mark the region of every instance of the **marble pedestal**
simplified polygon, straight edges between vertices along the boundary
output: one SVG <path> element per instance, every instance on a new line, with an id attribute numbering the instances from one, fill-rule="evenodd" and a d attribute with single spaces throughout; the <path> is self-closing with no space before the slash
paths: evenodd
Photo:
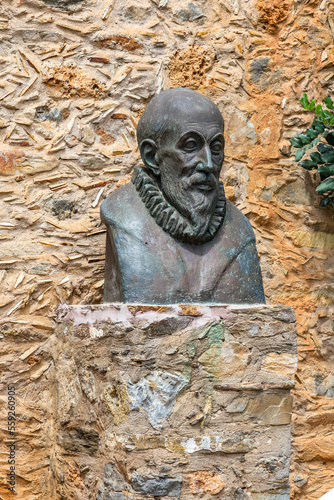
<path id="1" fill-rule="evenodd" d="M 288 500 L 292 398 L 290 391 L 294 385 L 294 376 L 297 365 L 295 319 L 293 308 L 286 306 L 198 306 L 194 305 L 150 306 L 109 304 L 96 306 L 63 306 L 59 309 L 57 337 L 52 348 L 57 384 L 57 416 L 55 422 L 57 445 L 55 479 L 62 493 L 62 474 L 71 467 L 78 471 L 77 486 L 72 488 L 73 498 L 104 500 L 175 499 Z"/>

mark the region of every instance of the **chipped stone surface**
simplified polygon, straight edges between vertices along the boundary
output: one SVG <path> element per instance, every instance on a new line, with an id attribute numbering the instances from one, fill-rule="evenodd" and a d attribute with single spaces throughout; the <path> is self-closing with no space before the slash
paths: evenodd
<path id="1" fill-rule="evenodd" d="M 150 475 L 146 477 L 134 472 L 131 479 L 131 484 L 134 490 L 139 493 L 146 496 L 148 495 L 152 496 L 180 498 L 181 489 L 182 483 L 182 476 L 177 476 L 174 478 L 169 477 L 167 474 L 159 474 L 159 476 L 152 476 Z"/>
<path id="2" fill-rule="evenodd" d="M 170 62 L 170 70 L 169 77 L 173 87 L 182 87 L 186 86 L 195 90 L 197 90 L 205 84 L 206 80 L 206 75 L 213 65 L 214 57 L 214 51 L 200 48 L 200 47 L 190 48 L 176 53 Z"/>
<path id="3" fill-rule="evenodd" d="M 187 480 L 188 478 L 190 488 L 193 493 L 197 494 L 208 493 L 211 495 L 216 495 L 221 492 L 225 485 L 225 484 L 220 475 L 212 472 L 202 471 L 197 471 L 197 472 L 189 474 Z"/>
<path id="4" fill-rule="evenodd" d="M 104 466 L 104 480 L 99 488 L 96 496 L 96 500 L 133 500 L 134 498 L 131 492 L 132 490 L 130 486 L 126 481 L 115 465 L 109 463 Z M 129 489 L 131 490 L 129 493 Z"/>
<path id="5" fill-rule="evenodd" d="M 198 361 L 204 366 L 207 371 L 216 377 L 224 379 L 240 377 L 241 380 L 243 376 L 250 358 L 250 353 L 248 348 L 237 342 L 230 341 L 220 345 L 218 344 L 212 346 L 200 356 Z"/>
<path id="6" fill-rule="evenodd" d="M 144 409 L 153 428 L 159 430 L 163 430 L 165 424 L 170 416 L 178 394 L 187 384 L 189 381 L 181 374 L 158 371 L 154 371 L 152 374 L 142 379 L 135 384 L 129 383 L 128 387 L 132 410 L 137 410 Z"/>
<path id="7" fill-rule="evenodd" d="M 247 409 L 248 414 L 258 422 L 263 424 L 278 425 L 283 425 L 291 423 L 292 403 L 292 397 L 288 395 L 282 398 L 282 395 L 270 394 L 262 394 L 254 398 L 250 399 Z"/>
<path id="8" fill-rule="evenodd" d="M 58 396 L 54 395 L 57 409 L 53 423 L 57 436 L 56 445 L 57 453 L 53 462 L 55 481 L 68 469 L 76 479 L 64 481 L 64 488 L 75 495 L 98 500 L 140 500 L 154 497 L 183 500 L 218 497 L 223 500 L 240 499 L 285 499 L 289 488 L 290 441 L 292 403 L 290 390 L 294 385 L 293 357 L 296 351 L 296 336 L 293 312 L 288 306 L 205 306 L 199 305 L 143 306 L 119 304 L 94 306 L 63 306 L 59 309 L 57 336 L 50 349 L 55 368 Z M 71 468 L 74 463 L 83 471 L 80 483 Z M 281 371 L 263 369 L 279 365 Z"/>
<path id="9" fill-rule="evenodd" d="M 293 377 L 296 372 L 297 368 L 298 359 L 296 354 L 284 353 L 278 353 L 280 354 L 273 353 L 269 353 L 265 358 L 262 365 L 264 369 L 274 372 L 278 374 L 284 374 L 289 377 Z"/>
<path id="10" fill-rule="evenodd" d="M 53 94 L 58 90 L 61 97 L 73 97 L 77 96 L 84 97 L 93 97 L 97 99 L 105 96 L 105 86 L 98 82 L 94 76 L 72 64 L 73 65 L 60 65 L 45 69 L 43 76 L 43 80 L 50 88 L 49 92 Z"/>

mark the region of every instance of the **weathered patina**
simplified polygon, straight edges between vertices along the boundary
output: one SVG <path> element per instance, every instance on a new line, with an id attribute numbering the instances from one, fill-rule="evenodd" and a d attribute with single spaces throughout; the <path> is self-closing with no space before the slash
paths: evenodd
<path id="1" fill-rule="evenodd" d="M 223 183 L 219 179 L 224 157 L 224 122 L 218 107 L 209 99 L 194 91 L 182 88 L 164 91 L 153 99 L 146 108 L 138 124 L 137 136 L 144 167 L 139 166 L 135 168 L 131 182 L 110 195 L 101 205 L 101 217 L 107 228 L 107 243 L 104 302 L 135 302 L 147 304 L 194 303 L 265 303 L 260 267 L 256 249 L 254 233 L 248 220 L 236 207 L 225 198 Z"/>

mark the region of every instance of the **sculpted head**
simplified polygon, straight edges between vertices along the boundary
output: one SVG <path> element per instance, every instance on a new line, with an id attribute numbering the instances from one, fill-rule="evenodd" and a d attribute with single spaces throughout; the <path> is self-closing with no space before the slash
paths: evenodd
<path id="1" fill-rule="evenodd" d="M 146 167 L 155 177 L 166 200 L 194 225 L 205 229 L 215 208 L 218 197 L 219 176 L 224 158 L 224 122 L 218 107 L 208 98 L 192 90 L 184 88 L 165 90 L 152 99 L 146 108 L 138 124 L 137 133 L 138 142 L 142 159 Z"/>

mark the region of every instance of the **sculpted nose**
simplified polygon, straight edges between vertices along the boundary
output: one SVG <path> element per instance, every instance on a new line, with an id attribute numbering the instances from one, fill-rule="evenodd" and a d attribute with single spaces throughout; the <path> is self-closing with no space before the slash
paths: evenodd
<path id="1" fill-rule="evenodd" d="M 201 151 L 199 155 L 199 161 L 197 166 L 197 170 L 207 172 L 207 173 L 212 172 L 213 168 L 211 151 L 209 146 L 207 144 Z"/>

